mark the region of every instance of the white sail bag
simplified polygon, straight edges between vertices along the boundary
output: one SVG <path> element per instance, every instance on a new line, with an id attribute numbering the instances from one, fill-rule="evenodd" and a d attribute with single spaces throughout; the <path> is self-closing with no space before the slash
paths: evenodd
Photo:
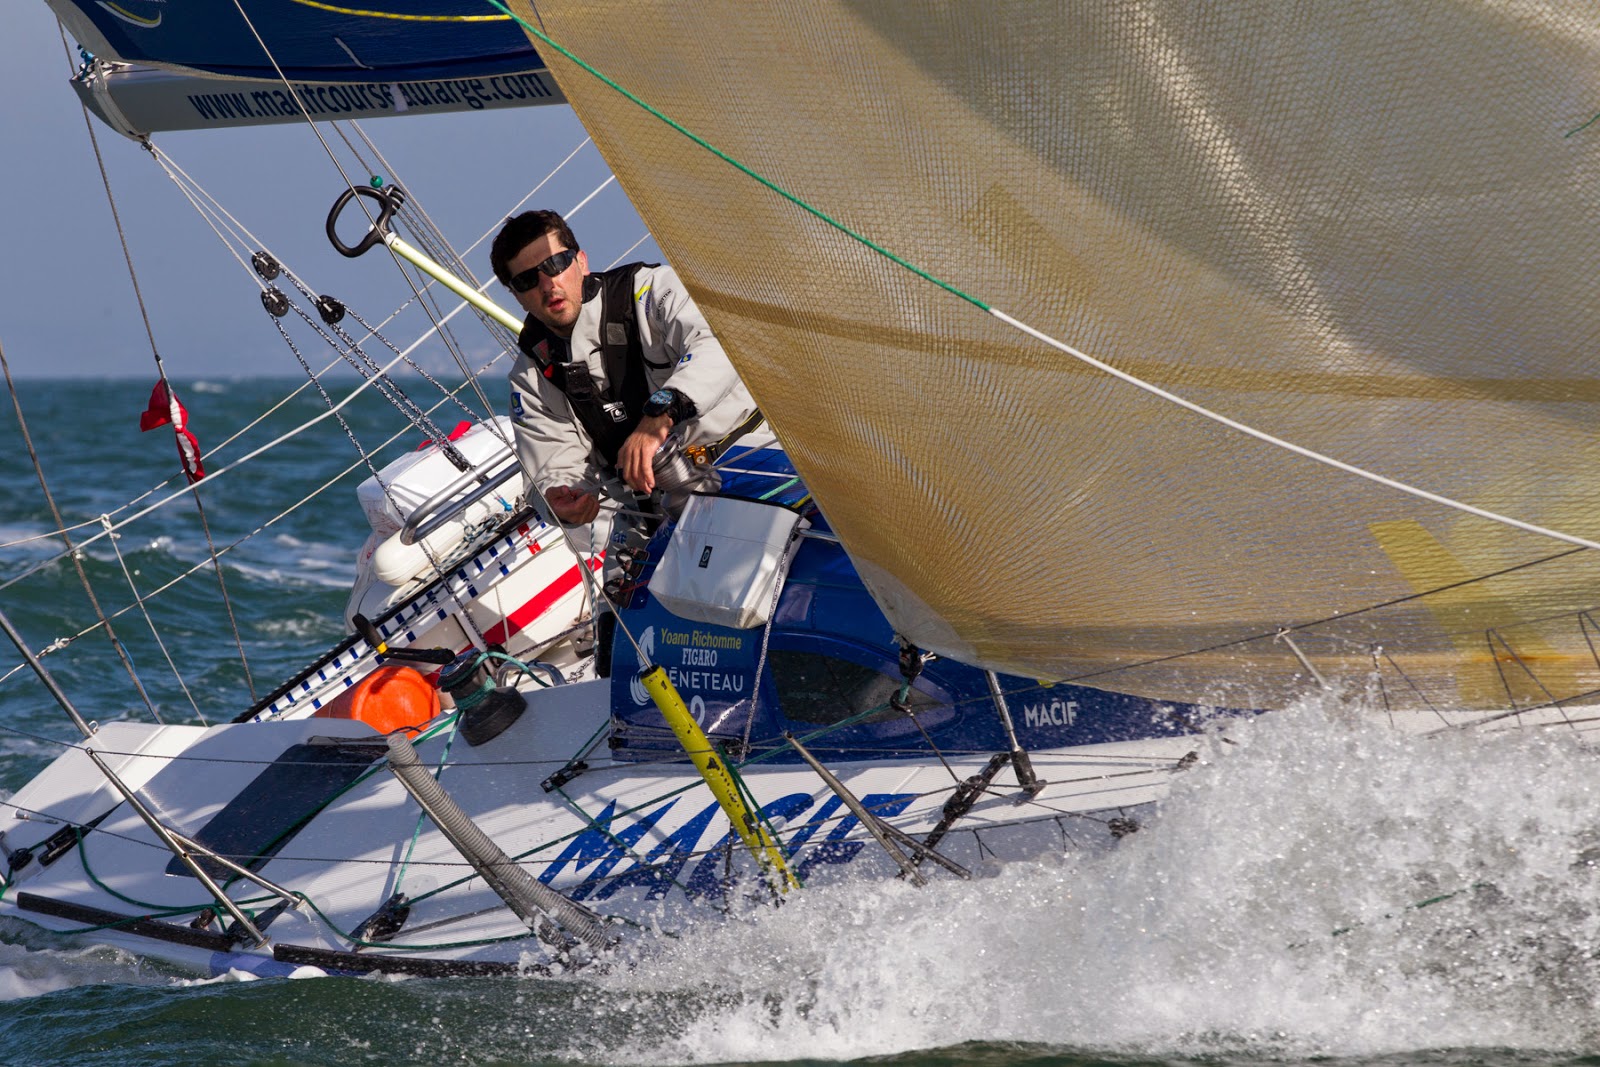
<path id="1" fill-rule="evenodd" d="M 778 591 L 783 584 L 798 535 L 811 524 L 796 512 L 784 506 L 746 499 L 696 494 L 688 502 L 649 584 L 650 594 L 671 612 L 688 620 L 741 629 L 764 626 L 770 618 Z"/>

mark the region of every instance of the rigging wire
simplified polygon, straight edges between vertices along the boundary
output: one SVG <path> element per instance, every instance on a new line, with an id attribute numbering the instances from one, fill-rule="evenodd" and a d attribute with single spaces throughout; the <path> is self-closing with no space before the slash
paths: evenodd
<path id="1" fill-rule="evenodd" d="M 354 183 L 339 162 L 328 143 L 316 126 L 294 86 L 290 83 L 254 25 L 244 11 L 240 0 L 235 0 L 235 7 L 278 74 L 280 79 L 288 90 L 302 116 L 315 135 L 349 189 L 355 191 Z M 423 300 L 421 292 L 399 259 L 391 253 L 391 257 L 395 262 L 412 290 L 414 298 L 421 302 L 424 309 L 434 321 L 436 331 L 442 330 L 444 324 L 455 312 L 440 318 L 434 316 L 430 307 Z M 580 568 L 583 578 L 586 597 L 593 604 L 606 603 L 615 611 L 599 582 L 586 568 Z M 615 180 L 614 175 L 608 175 L 607 179 L 570 211 L 569 215 L 577 213 L 605 188 Z M 581 557 L 583 553 L 578 553 L 571 537 L 563 525 L 557 522 L 550 516 L 552 525 L 558 529 L 569 550 Z M 531 488 L 536 484 L 519 449 L 516 460 L 523 470 L 524 484 Z M 637 651 L 640 647 L 638 641 L 625 624 L 620 624 L 619 629 Z M 366 217 L 370 226 L 374 225 L 371 213 L 361 196 L 353 198 L 361 202 L 361 210 Z M 533 490 L 528 493 L 529 500 L 536 500 L 542 511 L 545 507 L 542 495 Z M 583 143 L 555 168 L 558 172 L 582 147 Z M 478 287 L 480 292 L 487 287 L 487 282 Z M 590 143 L 586 137 L 584 144 Z M 475 377 L 469 374 L 469 380 Z M 530 191 L 529 198 L 534 194 Z M 489 426 L 495 426 L 490 421 Z"/>
<path id="2" fill-rule="evenodd" d="M 316 302 L 316 296 L 304 280 L 266 245 L 170 158 L 158 152 L 157 158 L 170 180 L 177 184 L 191 204 L 211 225 L 213 231 L 261 291 L 266 293 L 268 286 L 240 250 L 258 249 L 270 256 L 306 299 Z M 360 352 L 360 344 L 374 337 L 392 351 L 399 350 L 378 332 L 415 300 L 407 301 L 375 327 L 370 324 L 351 308 L 345 308 L 367 331 L 367 336 L 357 340 L 340 329 L 339 336 L 355 351 Z M 478 415 L 424 370 L 418 362 L 407 358 L 406 363 L 443 394 L 450 396 L 465 413 L 477 419 Z M 323 376 L 341 360 L 350 364 L 351 358 L 330 342 L 339 357 L 311 377 Z M 445 439 L 439 429 L 428 423 L 418 427 L 436 441 Z M 311 387 L 314 383 L 308 380 L 296 392 Z M 356 365 L 357 371 L 368 377 L 368 372 Z M 380 385 L 380 391 L 398 386 Z M 404 414 L 407 408 L 396 404 Z M 405 354 L 416 349 L 414 344 Z M 362 352 L 361 359 L 368 360 Z"/>
<path id="3" fill-rule="evenodd" d="M 466 461 L 438 428 L 432 422 L 426 413 L 414 410 L 415 405 L 405 398 L 403 405 L 394 394 L 404 395 L 397 385 L 386 384 L 381 369 L 376 375 L 379 391 L 388 394 L 390 401 L 405 412 L 412 423 L 416 425 L 433 440 L 442 444 L 446 454 L 459 459 L 458 466 L 467 466 Z M 370 370 L 375 364 L 360 350 L 360 343 L 347 332 L 335 324 L 329 324 L 333 331 L 351 351 L 360 355 L 360 364 L 354 360 L 308 316 L 302 307 L 294 305 L 296 311 L 317 333 L 368 379 L 375 377 Z M 264 247 L 247 229 L 229 214 L 185 173 L 184 178 L 195 187 L 192 193 L 172 172 L 173 168 L 165 166 L 169 177 L 183 187 L 191 202 L 200 208 L 202 198 L 215 206 L 215 213 L 227 216 L 230 225 L 226 227 L 237 236 L 238 231 L 245 232 L 256 247 Z M 319 377 L 311 368 L 283 327 L 275 318 L 274 324 L 322 396 L 325 404 L 332 403 L 318 381 Z M 417 363 L 408 358 L 406 362 L 447 398 L 455 402 L 470 416 L 477 417 L 475 413 L 457 399 L 456 390 L 449 390 L 436 381 Z M 346 308 L 366 330 L 368 337 L 375 337 L 391 350 L 398 353 L 398 349 L 374 327 L 352 309 Z M 339 419 L 356 450 L 376 478 L 377 472 L 370 460 L 363 451 L 359 442 L 341 415 Z M 285 271 L 296 287 L 306 299 L 316 299 L 304 282 L 293 271 L 284 267 Z M 243 258 L 222 233 L 222 228 L 213 220 L 213 229 L 230 249 L 243 267 Z M 463 624 L 482 641 L 483 635 L 468 613 L 462 611 L 460 616 L 467 621 Z M 435 556 L 431 546 L 424 544 L 422 548 L 437 572 L 442 570 L 441 563 Z M 392 505 L 398 509 L 399 505 L 394 499 L 389 487 L 379 479 L 379 485 Z M 482 394 L 470 369 L 466 369 L 467 380 L 472 383 L 481 399 Z M 496 423 L 490 421 L 485 423 L 497 437 L 502 437 Z M 262 281 L 253 270 L 245 269 L 260 287 Z M 442 328 L 450 316 L 434 319 L 437 327 Z M 464 607 L 452 589 L 451 594 L 458 607 Z M 213 212 L 201 210 L 209 218 L 214 218 Z M 414 346 L 401 355 L 408 355 Z"/>
<path id="4" fill-rule="evenodd" d="M 22 439 L 27 450 L 42 492 L 59 529 L 57 533 L 65 546 L 63 553 L 53 559 L 65 557 L 71 560 L 82 587 L 109 641 L 143 702 L 157 722 L 163 721 L 151 698 L 139 678 L 127 650 L 113 628 L 94 590 L 83 565 L 81 553 L 64 526 L 64 520 L 46 479 L 21 407 L 20 400 L 2 346 L 0 346 L 0 365 L 13 405 Z"/>
<path id="5" fill-rule="evenodd" d="M 154 334 L 113 191 L 87 105 L 79 105 L 116 228 L 131 283 L 145 329 L 162 388 L 169 399 L 174 396 Z M 255 686 L 223 571 L 217 558 L 214 540 L 201 497 L 197 491 L 192 494 L 193 501 L 210 555 L 248 690 L 254 700 Z M 175 436 L 180 427 L 173 421 Z M 145 690 L 135 681 L 142 695 Z M 64 34 L 62 40 L 65 48 L 66 40 Z M 150 705 L 153 715 L 156 710 Z"/>
<path id="6" fill-rule="evenodd" d="M 233 542 L 220 548 L 219 555 L 226 554 L 293 513 L 333 487 L 361 466 L 363 461 L 357 460 L 302 497 Z M 207 563 L 198 563 L 172 578 L 146 595 L 144 599 L 148 601 L 174 587 L 207 567 Z M 0 585 L 0 591 L 31 575 L 60 558 L 59 556 L 46 561 Z M 59 639 L 56 647 L 64 647 L 99 628 L 98 624 L 86 628 L 71 636 Z M 380 451 L 399 440 L 406 431 L 401 429 L 379 444 L 375 451 Z M 119 618 L 133 609 L 132 604 L 111 613 L 110 618 Z M 121 527 L 113 525 L 112 536 Z M 22 663 L 5 677 L 26 665 Z"/>
<path id="7" fill-rule="evenodd" d="M 240 468 L 263 455 L 310 430 L 323 421 L 334 416 L 335 411 L 323 411 L 301 424 L 286 431 L 267 443 L 208 473 L 207 479 L 211 480 Z M 184 485 L 165 496 L 127 516 L 113 525 L 110 531 L 103 530 L 80 543 L 80 549 L 164 507 L 193 490 L 194 485 Z M 373 384 L 367 380 L 354 388 L 334 406 L 340 410 L 352 403 Z M 385 371 L 393 368 L 407 355 L 426 340 L 429 334 L 425 334 L 398 356 L 380 368 Z M 61 553 L 28 570 L 24 574 L 0 584 L 1 590 L 29 574 L 34 573 L 65 555 Z M 452 314 L 459 312 L 459 306 Z"/>
<path id="8" fill-rule="evenodd" d="M 488 283 L 480 283 L 465 261 L 465 256 L 478 246 L 483 237 L 458 254 L 429 215 L 420 199 L 409 196 L 400 213 L 413 233 L 426 241 L 424 248 L 435 259 L 449 264 L 458 277 L 465 277 L 482 293 Z M 471 384 L 486 419 L 496 408 L 485 393 L 480 382 L 469 366 L 460 345 L 447 342 L 447 347 L 455 361 L 457 368 Z M 385 170 L 398 181 L 401 176 L 358 121 L 351 120 L 349 124 Z M 473 313 L 492 340 L 505 350 L 507 330 L 474 305 Z M 430 278 L 425 281 L 421 291 L 431 296 L 436 283 Z M 562 169 L 562 162 L 552 174 Z M 435 312 L 441 313 L 436 305 Z"/>
<path id="9" fill-rule="evenodd" d="M 38 542 L 58 539 L 64 534 L 100 524 L 98 519 L 89 519 L 82 522 L 60 527 L 47 531 L 22 537 L 11 541 L 0 542 L 0 549 L 13 548 Z"/>
<path id="10" fill-rule="evenodd" d="M 448 450 L 440 449 L 460 469 L 470 469 L 471 465 L 447 437 L 438 431 L 428 414 L 419 410 L 420 419 L 411 415 L 414 403 L 406 397 L 406 406 L 401 409 L 415 426 L 433 428 L 431 436 L 436 445 L 442 441 Z M 392 506 L 399 512 L 399 503 L 395 498 L 391 486 L 385 483 L 375 462 L 362 447 L 359 440 L 343 416 L 339 414 L 338 421 L 374 480 Z M 467 609 L 467 605 L 455 590 L 447 587 L 445 591 L 458 610 L 458 620 L 464 631 L 476 639 L 476 643 L 484 645 L 484 633 Z M 325 403 L 332 407 L 331 398 L 311 370 L 309 364 L 284 328 L 280 317 L 272 315 L 273 323 L 302 366 L 312 378 Z M 434 547 L 424 538 L 417 543 L 436 572 L 443 573 L 445 569 Z M 335 344 L 316 324 L 298 302 L 291 302 L 291 306 L 317 333 L 330 343 Z M 381 383 L 387 381 L 387 376 L 381 373 L 371 374 L 370 379 L 393 405 L 400 407 L 391 392 L 385 391 Z M 349 338 L 347 333 L 330 324 L 341 338 Z M 363 352 L 362 358 L 369 366 L 373 363 Z M 398 387 L 393 387 L 393 393 L 399 393 Z M 453 396 L 447 392 L 446 397 Z"/>
<path id="11" fill-rule="evenodd" d="M 312 131 L 351 192 L 355 193 L 355 186 L 312 119 L 295 87 L 289 81 L 269 48 L 238 0 L 234 0 L 234 5 L 291 96 L 305 121 Z M 424 310 L 434 322 L 435 331 L 441 330 L 450 316 L 445 316 L 441 319 L 434 316 L 431 309 L 422 297 L 410 274 L 400 267 L 401 274 Z M 592 603 L 609 602 L 598 580 L 584 568 L 580 568 L 586 589 L 592 598 Z M 516 450 L 517 462 L 522 469 L 525 485 L 533 487 L 536 483 L 520 451 Z M 569 550 L 578 556 L 568 531 L 551 516 L 552 522 L 560 531 Z M 579 210 L 615 179 L 613 175 L 573 210 Z M 625 625 L 619 625 L 619 629 L 635 648 L 639 648 L 638 642 Z M 362 202 L 360 206 L 370 226 L 376 225 L 366 204 Z M 542 510 L 545 506 L 542 495 L 535 491 L 528 493 L 530 499 L 536 499 Z M 391 257 L 399 267 L 399 258 L 391 252 Z M 355 196 L 356 201 L 363 201 L 362 197 Z M 442 448 L 446 442 L 440 442 Z"/>
<path id="12" fill-rule="evenodd" d="M 144 146 L 210 226 L 244 271 L 262 290 L 266 289 L 260 278 L 239 252 L 239 247 L 266 247 L 260 240 L 222 205 L 212 197 L 171 157 L 152 142 L 145 142 Z M 203 458 L 210 459 L 313 384 L 309 381 L 302 384 L 265 412 L 225 440 Z M 211 478 L 228 471 L 285 442 L 328 416 L 326 412 L 225 467 L 213 470 Z M 116 532 L 128 524 L 181 496 L 188 489 L 180 489 L 113 526 L 112 532 Z M 43 561 L 0 585 L 3 589 L 51 564 L 67 553 L 61 553 Z M 115 515 L 159 492 L 173 481 L 170 477 L 111 513 Z M 438 324 L 434 324 L 398 354 L 402 358 L 408 357 L 438 329 Z M 552 172 L 535 187 L 535 191 L 549 181 L 589 142 L 587 138 L 561 161 Z M 504 353 L 492 359 L 468 378 L 486 371 L 503 357 Z M 367 387 L 363 384 L 340 404 L 346 404 Z M 379 367 L 380 372 L 386 372 L 396 366 L 397 359 Z M 378 325 L 386 324 L 408 305 L 409 301 Z M 85 541 L 85 545 L 106 535 L 106 530 Z M 462 304 L 443 317 L 445 321 L 461 310 Z M 338 363 L 336 359 L 323 368 L 322 374 Z M 471 246 L 475 247 L 488 237 L 486 233 Z M 84 528 L 95 523 L 87 522 L 70 529 Z M 376 336 L 376 329 L 363 322 L 364 326 Z M 297 278 L 290 269 L 285 267 L 285 272 Z M 302 281 L 302 291 L 309 292 Z M 479 290 L 487 288 L 487 282 Z"/>
<path id="13" fill-rule="evenodd" d="M 118 563 L 151 634 L 189 704 L 202 725 L 210 725 L 199 708 L 146 606 L 146 598 L 140 595 L 137 585 L 118 544 L 119 537 L 113 536 L 107 539 L 115 553 Z M 101 515 L 102 526 L 109 526 L 111 521 L 108 515 Z M 109 632 L 110 625 L 107 619 L 106 626 Z"/>
<path id="14" fill-rule="evenodd" d="M 456 274 L 478 284 L 465 263 L 461 261 L 419 200 L 407 196 L 398 212 L 419 245 L 435 260 L 447 263 Z M 355 120 L 347 123 L 377 162 L 369 162 L 337 120 L 331 125 L 352 155 L 373 176 L 374 184 L 382 179 L 406 189 L 409 185 Z M 440 338 L 462 374 L 468 373 L 461 347 L 452 329 L 441 329 Z M 432 286 L 425 280 L 419 287 L 412 283 L 421 298 L 431 302 L 434 315 L 443 314 Z M 481 324 L 503 345 L 505 336 L 490 319 L 475 307 L 473 311 Z M 493 411 L 480 388 L 477 393 L 483 412 Z"/>
<path id="15" fill-rule="evenodd" d="M 307 110 L 300 95 L 284 73 L 276 58 L 247 14 L 240 0 L 234 0 L 234 6 L 291 97 L 305 122 L 324 150 L 350 192 L 354 195 L 356 187 Z M 420 307 L 433 324 L 435 331 L 444 339 L 444 324 L 450 316 L 440 317 L 424 298 L 411 274 L 404 269 L 399 258 L 391 252 L 390 256 Z M 353 195 L 370 227 L 375 226 L 375 221 L 363 197 Z M 442 436 L 435 441 L 447 454 L 453 451 L 448 438 Z M 531 472 L 524 468 L 524 476 L 531 483 Z"/>

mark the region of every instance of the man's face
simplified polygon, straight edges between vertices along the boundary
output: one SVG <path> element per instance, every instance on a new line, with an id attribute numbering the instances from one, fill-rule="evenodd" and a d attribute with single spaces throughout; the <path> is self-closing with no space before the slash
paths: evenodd
<path id="1" fill-rule="evenodd" d="M 521 307 L 559 335 L 569 336 L 581 310 L 583 280 L 588 274 L 586 254 L 580 251 L 566 269 L 554 277 L 536 271 L 534 287 L 520 292 L 513 288 L 513 293 Z M 508 274 L 514 278 L 567 249 L 556 233 L 547 233 L 525 246 L 507 265 Z"/>

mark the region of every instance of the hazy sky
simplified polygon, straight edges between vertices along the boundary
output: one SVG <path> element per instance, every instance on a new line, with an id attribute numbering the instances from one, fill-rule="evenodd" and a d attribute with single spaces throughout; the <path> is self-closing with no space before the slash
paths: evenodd
<path id="1" fill-rule="evenodd" d="M 68 82 L 73 67 L 44 0 L 20 0 L 8 6 L 6 30 L 0 34 L 0 162 L 0 342 L 14 376 L 94 376 L 154 379 L 154 364 L 79 104 Z M 174 377 L 298 376 L 303 372 L 259 303 L 259 290 L 146 151 L 93 120 L 163 361 Z M 355 261 L 335 255 L 323 234 L 324 218 L 344 184 L 308 126 L 294 125 L 156 135 L 155 142 L 318 291 L 338 296 L 375 323 L 409 296 L 409 289 L 381 249 Z M 362 126 L 453 245 L 462 249 L 489 229 L 584 139 L 584 133 L 566 106 L 547 106 L 492 112 L 369 120 Z M 614 182 L 571 221 L 595 268 L 604 266 L 644 235 L 645 229 Z M 528 206 L 568 211 L 604 180 L 609 171 L 591 144 Z M 414 317 L 385 333 L 403 348 L 426 326 Z M 489 277 L 486 243 L 467 259 L 481 279 Z M 465 344 L 487 347 L 487 335 L 459 319 Z M 309 359 L 319 368 L 333 353 L 301 344 Z M 436 346 L 418 353 L 440 368 L 449 358 Z M 629 258 L 660 259 L 652 241 Z M 510 296 L 496 286 L 491 293 L 514 309 Z"/>

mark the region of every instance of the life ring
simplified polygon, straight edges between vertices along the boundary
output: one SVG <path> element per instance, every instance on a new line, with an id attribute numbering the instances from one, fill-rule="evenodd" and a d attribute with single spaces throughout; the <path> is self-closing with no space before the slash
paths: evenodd
<path id="1" fill-rule="evenodd" d="M 379 733 L 385 734 L 401 729 L 417 729 L 440 713 L 439 692 L 422 673 L 407 666 L 383 664 L 313 713 L 313 717 L 358 720 L 366 723 Z"/>
<path id="2" fill-rule="evenodd" d="M 448 520 L 426 537 L 411 544 L 406 544 L 398 531 L 376 545 L 372 557 L 373 573 L 379 581 L 395 586 L 401 586 L 418 577 L 432 578 L 438 572 L 436 564 L 447 569 L 460 560 L 464 550 L 475 546 L 510 516 L 509 503 L 522 496 L 524 481 L 519 472 L 495 494 L 471 503 L 455 518 Z"/>

